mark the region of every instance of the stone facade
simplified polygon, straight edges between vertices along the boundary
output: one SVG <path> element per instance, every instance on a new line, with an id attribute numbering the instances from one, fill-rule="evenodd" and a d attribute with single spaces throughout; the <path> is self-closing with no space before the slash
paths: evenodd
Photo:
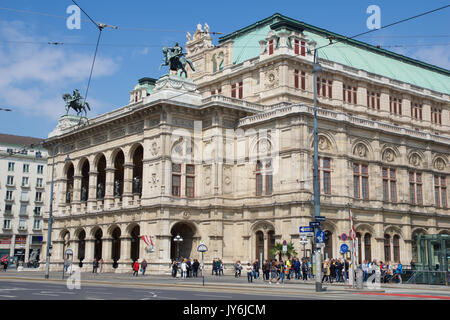
<path id="1" fill-rule="evenodd" d="M 298 229 L 313 220 L 312 160 L 313 150 L 313 84 L 311 51 L 317 46 L 299 29 L 275 26 L 257 42 L 259 55 L 236 65 L 233 49 L 239 33 L 225 39 L 217 46 L 212 45 L 208 27 L 198 26 L 193 38 L 188 34 L 187 55 L 195 64 L 196 72 L 189 71 L 190 80 L 168 75 L 161 78 L 144 95 L 139 85 L 131 92 L 129 105 L 93 119 L 87 124 L 70 128 L 48 139 L 45 143 L 50 150 L 56 143 L 61 145 L 55 157 L 55 193 L 52 264 L 61 264 L 66 246 L 73 248 L 76 262 L 80 256 L 87 265 L 96 257 L 104 259 L 106 269 L 111 269 L 116 260 L 115 271 L 129 271 L 132 260 L 146 258 L 152 271 L 167 272 L 171 259 L 178 256 L 199 258 L 196 248 L 203 239 L 209 248 L 205 258 L 208 263 L 215 258 L 221 258 L 225 264 L 271 257 L 270 250 L 277 242 L 292 241 L 299 256 L 310 255 L 311 244 L 300 246 Z M 321 190 L 321 215 L 327 218 L 321 225 L 328 237 L 324 256 L 339 257 L 340 235 L 350 231 L 349 208 L 352 208 L 361 245 L 360 258 L 399 261 L 407 265 L 414 256 L 413 239 L 416 233 L 448 233 L 450 229 L 447 188 L 450 164 L 449 92 L 436 92 L 323 59 L 319 98 L 319 146 Z M 149 251 L 139 235 L 152 235 L 155 250 Z M 401 99 L 403 113 L 394 112 L 394 92 Z M 419 118 L 411 107 L 419 98 L 422 103 Z M 440 124 L 432 123 L 434 112 L 435 106 L 439 106 Z M 185 241 L 178 245 L 172 240 L 179 233 Z M 72 162 L 64 161 L 68 154 Z M 241 32 L 252 32 L 249 27 Z"/>

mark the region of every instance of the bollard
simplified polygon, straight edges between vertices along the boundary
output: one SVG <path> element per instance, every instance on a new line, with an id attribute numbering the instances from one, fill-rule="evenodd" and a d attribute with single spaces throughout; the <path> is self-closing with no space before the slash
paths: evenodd
<path id="1" fill-rule="evenodd" d="M 359 266 L 356 271 L 356 288 L 359 289 L 363 289 L 363 272 L 361 268 Z"/>

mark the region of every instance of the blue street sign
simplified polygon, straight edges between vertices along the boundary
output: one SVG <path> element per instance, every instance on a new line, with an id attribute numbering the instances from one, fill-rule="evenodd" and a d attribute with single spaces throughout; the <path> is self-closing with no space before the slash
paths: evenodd
<path id="1" fill-rule="evenodd" d="M 318 230 L 316 234 L 316 242 L 319 243 L 324 243 L 325 239 L 325 234 L 322 230 Z"/>
<path id="2" fill-rule="evenodd" d="M 315 219 L 315 221 L 324 221 L 327 219 L 323 216 L 316 216 Z"/>
<path id="3" fill-rule="evenodd" d="M 340 248 L 341 252 L 342 253 L 346 254 L 344 253 L 348 252 L 349 248 L 347 244 L 342 244 Z"/>
<path id="4" fill-rule="evenodd" d="M 319 227 L 320 226 L 320 222 L 317 221 L 313 221 L 309 223 L 310 227 Z"/>
<path id="5" fill-rule="evenodd" d="M 314 231 L 312 227 L 306 226 L 300 226 L 299 228 L 299 232 L 302 233 L 307 233 L 312 232 Z"/>

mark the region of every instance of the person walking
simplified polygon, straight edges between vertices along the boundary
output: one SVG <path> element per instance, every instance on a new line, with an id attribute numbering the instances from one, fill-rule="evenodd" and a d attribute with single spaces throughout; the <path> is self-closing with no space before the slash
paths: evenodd
<path id="1" fill-rule="evenodd" d="M 399 262 L 396 269 L 396 274 L 398 281 L 399 284 L 402 284 L 402 280 L 401 276 L 403 272 L 403 267 L 401 263 Z"/>
<path id="2" fill-rule="evenodd" d="M 192 265 L 193 277 L 197 278 L 198 276 L 198 270 L 200 265 L 197 259 L 194 259 L 194 261 Z"/>
<path id="3" fill-rule="evenodd" d="M 191 258 L 188 258 L 186 263 L 187 273 L 187 277 L 192 277 L 192 263 L 190 259 Z"/>
<path id="4" fill-rule="evenodd" d="M 305 261 L 303 261 L 301 265 L 302 275 L 303 275 L 302 279 L 305 281 L 307 281 L 308 277 L 308 269 L 307 262 Z"/>
<path id="5" fill-rule="evenodd" d="M 302 264 L 298 258 L 296 258 L 294 263 L 295 279 L 300 279 L 300 275 L 301 267 Z"/>
<path id="6" fill-rule="evenodd" d="M 251 262 L 248 262 L 246 267 L 248 282 L 252 282 L 253 278 L 252 276 L 253 272 L 253 268 L 251 264 L 249 263 Z"/>
<path id="7" fill-rule="evenodd" d="M 143 277 L 145 274 L 145 272 L 147 267 L 147 263 L 145 259 L 143 259 L 141 263 L 142 275 Z"/>
<path id="8" fill-rule="evenodd" d="M 136 260 L 134 260 L 132 268 L 133 270 L 133 276 L 137 276 L 136 277 L 138 276 L 139 268 L 139 262 Z"/>
<path id="9" fill-rule="evenodd" d="M 96 257 L 93 262 L 93 273 L 97 273 L 98 265 L 98 261 Z"/>
<path id="10" fill-rule="evenodd" d="M 213 259 L 212 266 L 212 275 L 216 274 L 217 275 L 216 261 L 217 260 Z"/>
<path id="11" fill-rule="evenodd" d="M 277 271 L 276 260 L 273 260 L 270 266 L 271 276 L 270 274 L 269 284 L 271 284 L 274 279 L 277 279 Z"/>
<path id="12" fill-rule="evenodd" d="M 286 265 L 287 273 L 285 271 L 285 275 L 289 281 L 291 279 L 290 275 L 291 269 L 291 261 L 288 259 L 287 258 L 285 265 Z"/>
<path id="13" fill-rule="evenodd" d="M 223 277 L 223 263 L 221 259 L 218 259 L 217 262 L 217 269 L 220 277 L 222 275 Z"/>
<path id="14" fill-rule="evenodd" d="M 271 265 L 269 260 L 266 260 L 266 261 L 263 266 L 263 270 L 266 282 L 267 281 L 271 280 L 270 279 L 270 271 Z"/>
<path id="15" fill-rule="evenodd" d="M 184 259 L 181 264 L 181 277 L 185 279 L 187 276 L 187 262 L 186 264 L 187 260 L 185 259 Z"/>
<path id="16" fill-rule="evenodd" d="M 102 273 L 103 264 L 104 262 L 102 258 L 99 260 L 99 273 Z"/>
<path id="17" fill-rule="evenodd" d="M 8 263 L 9 263 L 8 259 L 5 259 L 2 261 L 3 267 L 4 272 L 6 272 L 8 267 Z"/>
<path id="18" fill-rule="evenodd" d="M 285 272 L 286 266 L 282 259 L 281 259 L 278 265 L 279 267 L 277 271 L 279 270 L 279 275 L 277 281 L 277 283 L 278 285 L 280 280 L 282 285 L 283 283 L 284 285 Z"/>
<path id="19" fill-rule="evenodd" d="M 236 279 L 239 275 L 239 271 L 240 265 L 239 261 L 235 261 L 237 262 L 234 264 L 235 277 Z"/>
<path id="20" fill-rule="evenodd" d="M 178 264 L 176 260 L 173 260 L 171 267 L 172 267 L 172 277 L 176 278 L 178 269 Z"/>

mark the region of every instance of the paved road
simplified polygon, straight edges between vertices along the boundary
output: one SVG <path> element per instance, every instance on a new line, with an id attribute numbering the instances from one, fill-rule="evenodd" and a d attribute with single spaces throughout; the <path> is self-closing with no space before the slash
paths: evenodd
<path id="1" fill-rule="evenodd" d="M 197 279 L 188 279 L 184 280 L 167 278 L 138 278 L 122 277 L 114 278 L 110 275 L 103 275 L 94 279 L 83 274 L 80 283 L 80 289 L 69 288 L 66 281 L 54 278 L 45 281 L 41 275 L 33 277 L 17 274 L 0 274 L 0 300 L 148 300 L 315 300 L 319 299 L 334 300 L 404 300 L 417 299 L 450 300 L 450 290 L 446 288 L 437 289 L 428 287 L 416 288 L 401 287 L 397 288 L 385 288 L 381 291 L 366 290 L 362 292 L 354 292 L 346 290 L 343 286 L 327 286 L 328 291 L 324 293 L 316 293 L 312 284 L 297 284 L 293 283 L 282 285 L 262 283 L 262 281 L 251 284 L 244 282 L 234 283 L 223 278 L 218 282 L 208 283 L 204 288 Z"/>

